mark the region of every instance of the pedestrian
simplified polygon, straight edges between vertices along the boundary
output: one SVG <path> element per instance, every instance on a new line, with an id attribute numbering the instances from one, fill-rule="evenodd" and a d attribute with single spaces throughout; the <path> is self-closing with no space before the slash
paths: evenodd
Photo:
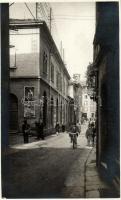
<path id="1" fill-rule="evenodd" d="M 37 137 L 36 139 L 40 140 L 41 136 L 40 127 L 39 121 L 38 123 L 36 120 L 35 125 Z"/>
<path id="2" fill-rule="evenodd" d="M 44 125 L 42 120 L 40 120 L 40 134 L 43 141 L 45 139 L 44 132 Z"/>
<path id="3" fill-rule="evenodd" d="M 89 146 L 91 146 L 92 140 L 93 131 L 91 125 L 89 123 L 89 126 L 86 132 L 87 144 Z"/>
<path id="4" fill-rule="evenodd" d="M 77 144 L 78 130 L 77 126 L 75 125 L 77 124 L 73 124 L 70 128 L 69 137 L 70 135 L 70 141 L 72 144 L 73 138 L 74 134 L 75 136 L 75 143 Z"/>
<path id="5" fill-rule="evenodd" d="M 59 123 L 60 122 L 57 122 L 55 127 L 56 133 L 57 136 L 59 133 L 60 128 Z"/>
<path id="6" fill-rule="evenodd" d="M 81 123 L 79 121 L 76 125 L 78 130 L 79 135 L 81 131 Z"/>
<path id="7" fill-rule="evenodd" d="M 93 146 L 94 146 L 96 134 L 96 128 L 94 123 L 92 124 L 91 125 L 93 133 L 92 136 L 92 140 Z"/>
<path id="8" fill-rule="evenodd" d="M 22 126 L 23 137 L 24 139 L 24 143 L 28 143 L 29 141 L 29 140 L 30 126 L 27 121 L 27 119 L 25 119 Z"/>
<path id="9" fill-rule="evenodd" d="M 65 126 L 66 125 L 62 124 L 62 132 L 65 132 Z"/>

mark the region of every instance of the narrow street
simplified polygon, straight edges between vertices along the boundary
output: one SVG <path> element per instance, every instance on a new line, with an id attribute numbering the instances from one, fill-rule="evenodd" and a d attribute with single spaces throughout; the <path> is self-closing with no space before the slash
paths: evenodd
<path id="1" fill-rule="evenodd" d="M 9 2 L 0 4 L 1 16 L 1 114 L 1 198 L 8 198 L 12 199 L 19 198 L 27 199 L 38 198 L 120 198 L 120 87 L 120 67 L 119 50 L 120 44 L 119 39 L 120 19 L 119 21 L 120 6 L 119 2 L 102 2 L 98 1 L 76 2 L 43 2 Z M 75 135 L 80 132 L 77 138 L 77 144 L 75 149 L 69 134 L 68 130 L 73 134 L 73 143 L 76 141 Z"/>
<path id="2" fill-rule="evenodd" d="M 61 133 L 57 136 L 53 135 L 49 137 L 44 141 L 37 141 L 27 144 L 20 144 L 12 146 L 13 151 L 7 155 L 5 166 L 9 165 L 9 169 L 8 167 L 7 174 L 5 168 L 3 170 L 3 175 L 6 177 L 5 186 L 3 182 L 3 190 L 6 195 L 6 198 L 48 198 L 75 197 L 79 198 L 84 197 L 84 164 L 91 149 L 85 145 L 87 144 L 85 136 L 85 131 L 86 127 L 84 126 L 81 134 L 78 138 L 78 148 L 73 150 L 68 133 Z"/>

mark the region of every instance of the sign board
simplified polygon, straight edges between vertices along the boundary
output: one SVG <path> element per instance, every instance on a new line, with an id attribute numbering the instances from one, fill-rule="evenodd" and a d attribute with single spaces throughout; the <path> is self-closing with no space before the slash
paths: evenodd
<path id="1" fill-rule="evenodd" d="M 25 101 L 34 101 L 34 87 L 29 86 L 25 86 L 24 89 L 24 97 Z"/>
<path id="2" fill-rule="evenodd" d="M 34 90 L 35 88 L 31 86 L 25 86 L 24 89 L 24 117 L 31 118 L 35 117 L 35 105 L 34 98 L 35 94 L 34 93 L 35 91 Z"/>
<path id="3" fill-rule="evenodd" d="M 24 104 L 24 117 L 28 118 L 32 118 L 35 117 L 35 105 L 31 102 L 26 103 L 28 104 Z"/>

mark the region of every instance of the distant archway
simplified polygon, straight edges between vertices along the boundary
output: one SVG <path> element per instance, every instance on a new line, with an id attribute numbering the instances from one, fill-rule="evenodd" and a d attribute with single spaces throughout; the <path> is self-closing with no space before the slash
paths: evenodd
<path id="1" fill-rule="evenodd" d="M 10 94 L 9 110 L 9 130 L 14 132 L 17 131 L 18 131 L 18 99 L 14 94 Z"/>

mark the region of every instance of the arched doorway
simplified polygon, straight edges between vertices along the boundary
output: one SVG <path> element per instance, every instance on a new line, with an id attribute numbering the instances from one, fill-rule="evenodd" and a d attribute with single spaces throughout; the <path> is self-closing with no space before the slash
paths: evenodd
<path id="1" fill-rule="evenodd" d="M 62 102 L 61 100 L 60 111 L 60 122 L 62 125 Z"/>
<path id="2" fill-rule="evenodd" d="M 45 91 L 44 90 L 43 97 L 43 123 L 45 127 L 47 124 L 47 95 Z"/>
<path id="3" fill-rule="evenodd" d="M 10 132 L 17 132 L 18 130 L 18 101 L 17 97 L 13 94 L 10 94 L 10 98 L 9 111 L 9 128 Z"/>
<path id="4" fill-rule="evenodd" d="M 51 125 L 53 128 L 53 124 L 54 112 L 54 105 L 53 96 L 51 99 Z"/>

